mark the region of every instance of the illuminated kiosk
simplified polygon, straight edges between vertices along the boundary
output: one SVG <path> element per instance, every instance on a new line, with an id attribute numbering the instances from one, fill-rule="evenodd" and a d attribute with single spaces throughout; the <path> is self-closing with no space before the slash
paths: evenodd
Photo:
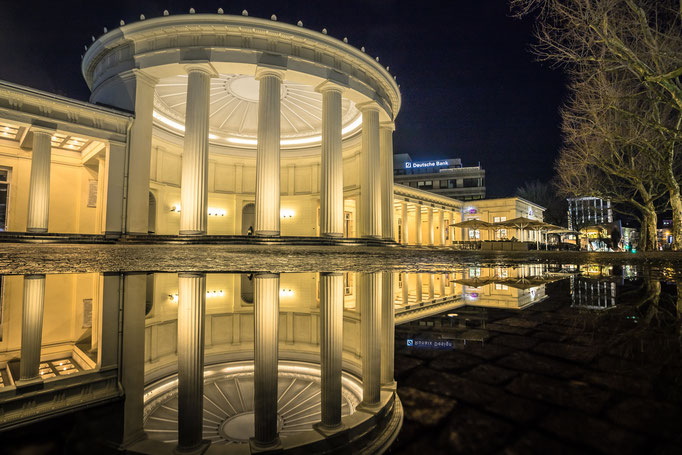
<path id="1" fill-rule="evenodd" d="M 130 130 L 126 219 L 127 233 L 186 234 L 238 234 L 340 237 L 344 235 L 344 212 L 350 212 L 358 225 L 354 237 L 392 239 L 392 132 L 402 99 L 394 78 L 376 59 L 341 40 L 300 26 L 251 17 L 216 14 L 169 15 L 125 25 L 98 38 L 86 52 L 82 64 L 82 72 L 92 92 L 91 102 L 135 112 L 135 119 Z"/>

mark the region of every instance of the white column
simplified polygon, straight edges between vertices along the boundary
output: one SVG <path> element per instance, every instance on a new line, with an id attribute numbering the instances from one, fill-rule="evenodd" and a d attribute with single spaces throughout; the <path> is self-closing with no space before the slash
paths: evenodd
<path id="1" fill-rule="evenodd" d="M 22 317 L 21 347 L 20 370 L 20 381 L 27 381 L 39 378 L 39 370 L 41 354 L 44 301 L 45 289 L 45 275 L 26 275 L 24 279 L 23 310 Z"/>
<path id="2" fill-rule="evenodd" d="M 255 428 L 253 444 L 259 447 L 268 447 L 279 444 L 277 429 L 278 346 L 279 306 L 279 274 L 259 273 L 254 278 L 254 412 Z"/>
<path id="3" fill-rule="evenodd" d="M 393 143 L 392 136 L 395 128 L 393 122 L 380 123 L 380 149 L 381 171 L 381 205 L 382 233 L 384 239 L 395 240 L 394 225 L 394 195 L 393 152 Z"/>
<path id="4" fill-rule="evenodd" d="M 209 124 L 210 102 L 210 78 L 216 75 L 213 69 L 207 66 L 191 66 L 187 68 L 188 78 L 186 105 L 184 146 L 182 160 L 180 234 L 190 235 L 207 234 L 208 179 Z"/>
<path id="5" fill-rule="evenodd" d="M 415 274 L 416 282 L 415 286 L 416 298 L 416 303 L 420 303 L 423 302 L 423 290 L 422 275 L 421 273 L 417 273 Z"/>
<path id="6" fill-rule="evenodd" d="M 316 89 L 322 93 L 322 148 L 320 182 L 321 195 L 320 202 L 320 235 L 331 237 L 343 237 L 343 214 L 344 210 L 343 191 L 342 126 L 342 87 L 329 83 L 325 83 Z"/>
<path id="7" fill-rule="evenodd" d="M 110 141 L 106 149 L 106 155 L 103 175 L 101 177 L 104 181 L 102 186 L 103 188 L 102 200 L 104 205 L 103 212 L 104 219 L 102 223 L 102 231 L 106 234 L 120 234 L 123 230 L 123 201 L 124 201 L 126 145 L 125 143 Z"/>
<path id="8" fill-rule="evenodd" d="M 381 337 L 381 386 L 392 386 L 394 383 L 394 339 L 395 335 L 394 286 L 394 276 L 393 272 L 382 272 Z"/>
<path id="9" fill-rule="evenodd" d="M 341 378 L 342 374 L 343 322 L 343 273 L 320 273 L 320 324 L 321 380 L 321 426 L 325 429 L 335 429 L 341 425 L 342 388 Z"/>
<path id="10" fill-rule="evenodd" d="M 381 295 L 382 290 L 381 279 L 381 273 L 358 273 L 360 309 L 362 373 L 363 395 L 362 405 L 370 407 L 376 406 L 380 402 L 381 368 Z"/>
<path id="11" fill-rule="evenodd" d="M 282 72 L 265 68 L 259 68 L 255 77 L 260 81 L 259 92 L 257 143 L 256 181 L 255 225 L 255 234 L 261 236 L 278 236 L 280 232 L 280 141 L 281 101 L 280 94 L 283 77 Z"/>
<path id="12" fill-rule="evenodd" d="M 31 159 L 31 167 L 29 191 L 27 228 L 27 232 L 48 232 L 48 227 L 50 192 L 51 137 L 53 131 L 37 128 L 32 128 L 33 136 L 33 147 Z"/>
<path id="13" fill-rule="evenodd" d="M 427 216 L 428 238 L 428 245 L 433 246 L 434 244 L 434 237 L 435 239 L 434 230 L 434 217 L 433 208 L 428 206 L 427 211 Z"/>
<path id="14" fill-rule="evenodd" d="M 208 443 L 202 441 L 203 421 L 204 345 L 205 305 L 206 295 L 206 278 L 204 273 L 178 273 L 178 337 L 177 341 L 178 359 L 178 451 L 188 451 L 195 450 Z"/>
<path id="15" fill-rule="evenodd" d="M 126 210 L 127 217 L 126 226 L 126 232 L 136 234 L 148 234 L 149 196 L 151 160 L 154 90 L 157 80 L 136 69 L 126 76 L 134 79 L 135 101 L 135 117 L 130 132 Z"/>
<path id="16" fill-rule="evenodd" d="M 121 333 L 121 382 L 125 396 L 123 418 L 123 424 L 122 447 L 124 448 L 144 438 L 145 434 L 143 429 L 144 391 L 145 303 L 147 277 L 145 273 L 130 273 L 125 275 L 124 281 L 123 322 Z"/>
<path id="17" fill-rule="evenodd" d="M 97 337 L 99 344 L 97 351 L 97 363 L 101 371 L 105 371 L 118 368 L 119 356 L 119 320 L 121 296 L 122 284 L 121 275 L 118 273 L 103 273 L 100 277 L 99 295 L 100 307 L 98 314 L 97 328 L 98 332 Z"/>
<path id="18" fill-rule="evenodd" d="M 410 304 L 409 303 L 409 274 L 407 273 L 403 273 L 402 284 L 402 301 L 404 305 Z"/>
<path id="19" fill-rule="evenodd" d="M 415 204 L 415 244 L 418 245 L 422 244 L 422 204 Z"/>
<path id="20" fill-rule="evenodd" d="M 402 234 L 402 244 L 407 246 L 409 239 L 408 237 L 409 233 L 409 221 L 408 202 L 402 202 L 401 207 Z"/>
<path id="21" fill-rule="evenodd" d="M 360 174 L 360 190 L 361 194 L 360 207 L 360 236 L 367 238 L 378 238 L 382 237 L 381 198 L 381 169 L 379 127 L 379 108 L 373 103 L 358 105 L 362 113 L 362 142 Z"/>
<path id="22" fill-rule="evenodd" d="M 429 273 L 428 276 L 429 280 L 428 291 L 428 300 L 430 301 L 434 299 L 435 278 L 435 276 L 433 273 Z"/>
<path id="23" fill-rule="evenodd" d="M 449 229 L 448 228 L 445 217 L 445 211 L 441 209 L 440 212 L 440 236 L 439 243 L 441 246 L 445 246 L 446 238 L 446 229 Z"/>

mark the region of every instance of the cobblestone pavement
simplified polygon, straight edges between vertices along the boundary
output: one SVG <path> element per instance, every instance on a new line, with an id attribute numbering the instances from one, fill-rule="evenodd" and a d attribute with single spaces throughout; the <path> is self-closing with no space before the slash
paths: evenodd
<path id="1" fill-rule="evenodd" d="M 522 311 L 501 310 L 464 307 L 457 310 L 457 316 L 440 315 L 396 328 L 395 374 L 405 413 L 403 428 L 390 450 L 391 454 L 463 453 L 470 454 L 502 453 L 506 454 L 639 453 L 682 454 L 682 363 L 680 359 L 680 321 L 674 298 L 665 299 L 655 308 L 640 306 L 646 295 L 645 288 L 634 289 L 612 309 L 600 312 L 571 308 L 568 280 L 547 287 L 551 298 Z M 410 348 L 405 345 L 407 339 L 452 339 L 456 348 L 447 351 Z M 674 297 L 674 286 L 669 286 L 670 295 Z"/>

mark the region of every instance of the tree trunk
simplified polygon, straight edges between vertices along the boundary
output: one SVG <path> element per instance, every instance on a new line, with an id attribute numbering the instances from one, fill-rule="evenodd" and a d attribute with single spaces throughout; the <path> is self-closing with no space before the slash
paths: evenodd
<path id="1" fill-rule="evenodd" d="M 652 208 L 643 212 L 643 217 L 640 241 L 640 246 L 642 251 L 655 251 L 657 247 L 656 227 L 657 223 L 657 215 L 654 209 Z"/>
<path id="2" fill-rule="evenodd" d="M 673 237 L 673 242 L 671 246 L 672 250 L 678 251 L 682 249 L 682 198 L 681 198 L 679 185 L 676 184 L 673 188 L 670 189 L 670 204 L 672 209 L 673 223 L 671 233 Z"/>

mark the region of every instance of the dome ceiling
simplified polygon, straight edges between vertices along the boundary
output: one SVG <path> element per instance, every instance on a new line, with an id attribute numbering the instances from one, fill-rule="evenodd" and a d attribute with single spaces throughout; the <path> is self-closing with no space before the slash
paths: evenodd
<path id="1" fill-rule="evenodd" d="M 210 97 L 210 127 L 212 140 L 224 138 L 231 142 L 253 145 L 257 136 L 257 130 L 259 83 L 253 76 L 220 74 L 218 78 L 211 78 Z M 287 138 L 293 144 L 296 139 L 302 139 L 301 143 L 310 143 L 312 139 L 321 134 L 322 114 L 322 95 L 316 92 L 312 86 L 286 81 L 282 82 L 281 97 L 281 135 L 284 145 Z M 162 123 L 175 129 L 183 129 L 187 94 L 187 75 L 179 75 L 161 79 L 156 87 L 155 109 L 160 115 L 154 115 L 159 120 L 169 120 Z M 354 131 L 359 124 L 360 113 L 352 101 L 344 98 L 342 104 L 342 121 L 344 128 L 344 134 Z"/>

